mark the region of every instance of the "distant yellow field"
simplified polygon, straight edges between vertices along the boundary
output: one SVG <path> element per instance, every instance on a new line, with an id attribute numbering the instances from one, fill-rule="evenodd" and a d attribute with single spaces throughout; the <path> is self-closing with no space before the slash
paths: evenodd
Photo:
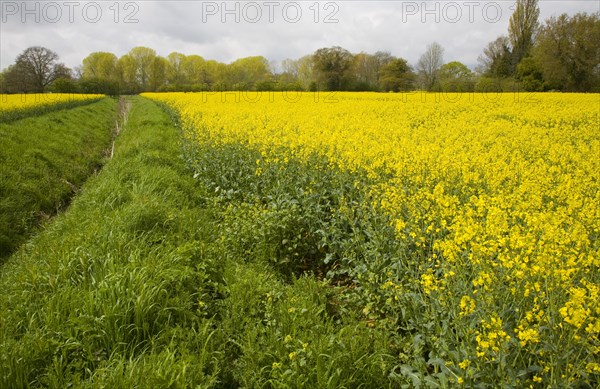
<path id="1" fill-rule="evenodd" d="M 263 157 L 255 163 L 257 176 L 265 164 L 293 159 L 305 160 L 312 152 L 327 156 L 332 165 L 368 176 L 374 206 L 391 216 L 398 240 L 414 246 L 421 277 L 414 281 L 420 284 L 423 299 L 433 299 L 445 309 L 456 312 L 456 322 L 464 321 L 462 368 L 466 377 L 475 373 L 477 363 L 497 362 L 502 358 L 534 358 L 542 374 L 553 374 L 556 352 L 581 353 L 564 369 L 600 373 L 600 176 L 600 118 L 598 94 L 427 94 L 423 93 L 389 94 L 361 93 L 207 93 L 148 93 L 143 96 L 166 103 L 180 112 L 183 127 L 194 132 L 199 142 L 240 143 L 260 150 Z M 401 289 L 391 276 L 382 288 Z"/>
<path id="2" fill-rule="evenodd" d="M 55 105 L 56 104 L 98 99 L 104 97 L 104 95 L 92 94 L 78 94 L 56 93 L 45 93 L 43 94 L 0 94 L 0 113 L 9 113 L 15 111 L 34 109 L 39 107 Z"/>

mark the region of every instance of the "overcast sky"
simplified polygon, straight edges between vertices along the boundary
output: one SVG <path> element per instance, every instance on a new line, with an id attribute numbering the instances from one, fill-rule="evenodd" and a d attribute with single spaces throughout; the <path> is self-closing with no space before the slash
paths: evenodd
<path id="1" fill-rule="evenodd" d="M 484 47 L 498 36 L 507 33 L 509 19 L 514 9 L 514 1 L 368 1 L 364 0 L 324 1 L 309 0 L 289 1 L 268 0 L 260 1 L 115 1 L 14 1 L 0 0 L 0 69 L 13 63 L 17 55 L 29 46 L 44 46 L 58 53 L 62 62 L 72 68 L 77 67 L 90 52 L 107 51 L 121 56 L 137 45 L 155 49 L 159 55 L 166 56 L 174 50 L 188 55 L 195 54 L 227 63 L 242 57 L 262 55 L 276 64 L 286 58 L 298 58 L 322 47 L 341 46 L 354 53 L 384 50 L 406 59 L 414 65 L 428 43 L 436 41 L 445 48 L 444 61 L 458 60 L 473 68 Z M 574 0 L 556 1 L 540 0 L 540 22 L 553 15 L 600 11 L 600 0 Z"/>

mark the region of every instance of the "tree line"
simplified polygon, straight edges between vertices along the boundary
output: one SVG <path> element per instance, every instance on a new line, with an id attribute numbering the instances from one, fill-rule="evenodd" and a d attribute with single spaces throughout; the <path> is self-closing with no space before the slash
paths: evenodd
<path id="1" fill-rule="evenodd" d="M 93 52 L 74 70 L 68 69 L 53 51 L 42 47 L 30 47 L 18 56 L 14 64 L 0 74 L 0 93 L 73 92 L 114 94 L 131 94 L 150 91 L 277 90 L 401 91 L 415 90 L 468 92 L 473 91 L 544 91 L 551 90 L 589 92 L 600 92 L 600 13 L 591 14 L 581 13 L 571 16 L 565 14 L 547 19 L 543 24 L 538 23 L 539 13 L 538 0 L 517 0 L 516 8 L 509 21 L 508 32 L 488 44 L 479 58 L 479 66 L 473 71 L 459 61 L 444 62 L 444 48 L 437 43 L 429 44 L 414 67 L 404 59 L 382 51 L 371 54 L 362 52 L 354 54 L 341 47 L 322 48 L 300 58 L 284 60 L 276 71 L 265 57 L 257 56 L 242 58 L 227 64 L 197 56 L 174 52 L 163 58 L 150 48 L 138 46 L 119 58 L 110 52 Z"/>

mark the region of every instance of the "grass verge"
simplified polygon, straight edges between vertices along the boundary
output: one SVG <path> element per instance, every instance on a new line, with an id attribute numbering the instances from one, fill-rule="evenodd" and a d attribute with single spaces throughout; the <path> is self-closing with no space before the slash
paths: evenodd
<path id="1" fill-rule="evenodd" d="M 140 387 L 182 387 L 186 380 L 202 383 L 211 382 L 211 373 L 204 374 L 203 350 L 210 338 L 201 336 L 214 330 L 204 324 L 197 314 L 198 298 L 210 285 L 210 271 L 202 257 L 204 243 L 211 228 L 203 228 L 207 218 L 193 181 L 179 160 L 177 131 L 166 116 L 152 103 L 136 98 L 126 127 L 116 140 L 113 157 L 98 175 L 90 178 L 67 212 L 56 217 L 48 227 L 11 257 L 0 270 L 0 340 L 0 387 Z"/>
<path id="2" fill-rule="evenodd" d="M 114 99 L 106 98 L 100 101 L 80 107 L 62 110 L 38 116 L 23 119 L 0 125 L 0 259 L 5 258 L 29 237 L 36 228 L 65 205 L 91 173 L 101 165 L 103 154 L 111 138 L 111 129 L 114 125 L 116 106 Z"/>

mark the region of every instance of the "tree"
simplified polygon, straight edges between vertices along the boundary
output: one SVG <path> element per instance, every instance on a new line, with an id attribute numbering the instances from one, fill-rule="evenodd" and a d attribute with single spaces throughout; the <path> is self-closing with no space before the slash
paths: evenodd
<path id="1" fill-rule="evenodd" d="M 213 60 L 207 60 L 205 66 L 206 64 L 206 80 L 208 89 L 217 90 L 224 88 L 227 81 L 227 73 L 228 69 L 226 64 Z"/>
<path id="2" fill-rule="evenodd" d="M 89 55 L 83 60 L 81 68 L 81 75 L 79 85 L 80 90 L 85 93 L 99 93 L 111 95 L 115 95 L 119 93 L 119 86 L 118 82 L 119 78 L 118 59 L 113 53 L 105 52 L 94 52 Z"/>
<path id="3" fill-rule="evenodd" d="M 353 65 L 351 70 L 352 74 L 352 78 L 356 83 L 354 89 L 363 90 L 377 90 L 384 89 L 380 82 L 381 71 L 383 67 L 397 59 L 388 52 L 380 51 L 373 54 L 369 54 L 362 52 L 353 56 Z"/>
<path id="4" fill-rule="evenodd" d="M 420 76 L 422 85 L 426 90 L 431 91 L 436 87 L 438 80 L 438 73 L 439 69 L 443 63 L 443 53 L 444 49 L 437 43 L 435 42 L 427 46 L 426 52 L 422 54 L 417 64 L 417 69 Z"/>
<path id="5" fill-rule="evenodd" d="M 390 62 L 395 59 L 397 59 L 388 51 L 377 51 L 373 56 L 376 60 L 377 65 L 381 68 L 382 67 Z"/>
<path id="6" fill-rule="evenodd" d="M 63 64 L 58 62 L 59 57 L 56 53 L 44 47 L 34 46 L 26 49 L 18 56 L 14 65 L 9 68 L 4 77 L 6 85 L 10 85 L 9 89 L 11 89 L 22 92 L 34 92 L 41 93 L 58 78 L 63 78 L 68 79 L 72 78 L 70 70 Z"/>
<path id="7" fill-rule="evenodd" d="M 396 92 L 409 90 L 413 88 L 414 82 L 416 77 L 407 61 L 401 58 L 397 58 L 392 60 L 386 64 L 382 66 L 379 76 L 379 80 L 382 88 L 385 91 L 391 91 Z"/>
<path id="8" fill-rule="evenodd" d="M 123 68 L 126 83 L 135 86 L 136 91 L 151 91 L 150 78 L 155 64 L 156 52 L 152 49 L 145 47 L 135 47 L 127 54 L 121 57 L 120 61 Z"/>
<path id="9" fill-rule="evenodd" d="M 318 49 L 313 55 L 314 70 L 316 74 L 317 81 L 327 90 L 332 91 L 343 90 L 348 86 L 353 57 L 350 52 L 338 46 L 335 47 Z"/>
<path id="10" fill-rule="evenodd" d="M 245 88 L 243 89 L 254 88 L 258 84 L 262 84 L 270 81 L 272 77 L 268 60 L 264 57 L 260 56 L 255 56 L 238 59 L 228 66 L 229 74 L 229 82 L 237 88 Z"/>
<path id="11" fill-rule="evenodd" d="M 2 93 L 25 93 L 31 90 L 33 90 L 33 86 L 27 81 L 27 77 L 23 74 L 22 70 L 18 69 L 14 63 L 2 72 L 2 87 L 1 89 Z"/>
<path id="12" fill-rule="evenodd" d="M 294 60 L 290 58 L 283 60 L 281 64 L 282 72 L 276 76 L 277 82 L 277 88 L 283 90 L 302 89 L 298 78 L 299 70 L 299 60 Z"/>
<path id="13" fill-rule="evenodd" d="M 297 60 L 298 64 L 298 73 L 297 75 L 298 81 L 304 90 L 316 90 L 316 77 L 314 67 L 314 61 L 312 55 L 306 55 Z"/>
<path id="14" fill-rule="evenodd" d="M 152 64 L 150 68 L 150 72 L 148 81 L 149 91 L 157 91 L 161 89 L 166 82 L 168 62 L 166 59 L 160 56 L 156 56 L 153 60 Z"/>
<path id="15" fill-rule="evenodd" d="M 591 14 L 579 13 L 571 17 L 563 14 L 558 17 L 551 17 L 540 30 L 533 52 L 534 59 L 541 69 L 546 89 L 555 89 L 584 92 L 589 91 L 600 91 L 600 13 Z"/>
<path id="16" fill-rule="evenodd" d="M 452 61 L 441 66 L 439 70 L 439 82 L 443 91 L 450 92 L 465 92 L 472 91 L 474 86 L 473 78 L 473 74 L 467 66 L 460 62 L 456 61 Z"/>
<path id="17" fill-rule="evenodd" d="M 119 79 L 119 88 L 122 93 L 138 93 L 140 89 L 140 85 L 138 83 L 136 71 L 136 64 L 134 58 L 128 54 L 126 54 L 119 58 L 117 65 L 117 71 Z"/>
<path id="18" fill-rule="evenodd" d="M 528 55 L 533 44 L 534 38 L 538 28 L 538 20 L 540 12 L 538 5 L 538 0 L 517 0 L 515 11 L 512 15 L 509 22 L 509 39 L 512 46 L 512 72 L 514 73 L 518 65 L 524 57 Z"/>
<path id="19" fill-rule="evenodd" d="M 78 85 L 80 92 L 85 93 L 101 94 L 114 95 L 118 95 L 121 91 L 120 86 L 118 81 L 113 81 L 105 79 L 101 79 L 93 77 L 89 78 L 84 78 L 80 79 Z"/>
<path id="20" fill-rule="evenodd" d="M 166 80 L 168 84 L 174 87 L 174 90 L 180 89 L 182 85 L 186 83 L 184 71 L 183 67 L 186 57 L 184 54 L 176 52 L 171 52 L 167 57 Z"/>
<path id="21" fill-rule="evenodd" d="M 50 91 L 57 93 L 78 93 L 79 91 L 78 85 L 76 81 L 72 78 L 59 77 L 53 82 L 49 88 Z"/>
<path id="22" fill-rule="evenodd" d="M 182 67 L 184 78 L 189 87 L 190 87 L 194 90 L 200 90 L 206 87 L 207 79 L 206 62 L 204 58 L 198 55 L 190 55 L 184 58 L 182 63 Z"/>
<path id="23" fill-rule="evenodd" d="M 534 91 L 542 91 L 544 87 L 543 75 L 539 66 L 536 61 L 533 57 L 524 57 L 521 61 L 517 67 L 516 75 L 517 79 L 521 81 L 523 88 L 527 91 L 533 92 Z"/>
<path id="24" fill-rule="evenodd" d="M 389 63 L 397 58 L 391 55 L 390 51 L 376 51 L 373 55 L 377 69 L 377 81 L 379 89 L 383 89 L 380 81 L 381 71 L 383 67 Z M 412 66 L 411 71 L 412 73 Z M 414 84 L 414 79 L 413 82 Z"/>
<path id="25" fill-rule="evenodd" d="M 285 73 L 291 76 L 292 77 L 296 78 L 298 77 L 299 65 L 299 60 L 295 60 L 288 58 L 284 60 L 283 60 L 281 65 L 283 73 Z"/>
<path id="26" fill-rule="evenodd" d="M 94 78 L 104 80 L 116 80 L 117 76 L 117 65 L 118 59 L 113 53 L 107 52 L 95 52 L 90 54 L 83 60 L 81 72 L 82 72 L 82 78 Z"/>
<path id="27" fill-rule="evenodd" d="M 510 77 L 512 74 L 511 68 L 512 64 L 512 53 L 510 47 L 510 42 L 508 37 L 502 35 L 492 42 L 491 41 L 484 50 L 483 54 L 477 59 L 480 63 L 479 72 L 487 77 L 498 78 Z"/>
<path id="28" fill-rule="evenodd" d="M 377 90 L 378 86 L 380 67 L 376 56 L 362 52 L 353 56 L 353 65 L 352 69 L 353 77 L 357 83 L 355 89 L 364 90 Z"/>

